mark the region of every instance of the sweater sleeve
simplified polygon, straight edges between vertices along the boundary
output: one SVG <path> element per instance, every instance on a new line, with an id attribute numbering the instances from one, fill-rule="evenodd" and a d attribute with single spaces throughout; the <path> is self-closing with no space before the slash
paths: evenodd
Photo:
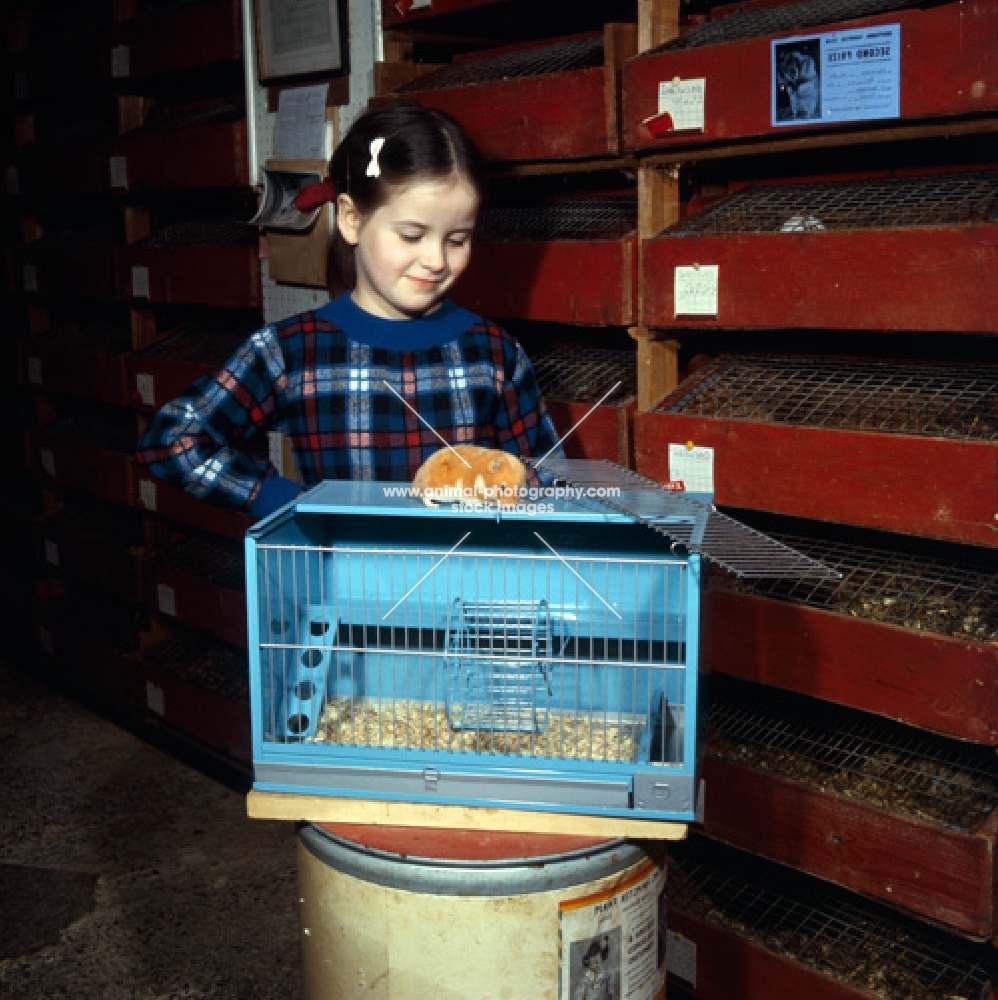
<path id="1" fill-rule="evenodd" d="M 301 487 L 281 478 L 269 461 L 253 454 L 248 446 L 253 439 L 269 427 L 286 404 L 287 377 L 281 348 L 273 326 L 267 326 L 251 335 L 215 374 L 198 380 L 158 411 L 139 444 L 136 457 L 154 476 L 208 502 L 260 518 L 295 496 Z"/>
<path id="2" fill-rule="evenodd" d="M 550 417 L 530 361 L 521 345 L 506 334 L 503 371 L 503 378 L 495 421 L 497 447 L 524 457 L 541 458 L 549 454 L 554 457 L 564 457 L 558 434 Z"/>

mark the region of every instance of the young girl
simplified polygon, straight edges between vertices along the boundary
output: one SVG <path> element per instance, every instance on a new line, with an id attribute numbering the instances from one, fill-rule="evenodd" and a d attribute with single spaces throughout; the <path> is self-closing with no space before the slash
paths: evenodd
<path id="1" fill-rule="evenodd" d="M 473 228 L 484 187 L 481 157 L 456 122 L 438 111 L 400 102 L 376 107 L 357 119 L 335 152 L 325 187 L 337 206 L 333 253 L 350 290 L 319 309 L 268 325 L 252 335 L 214 376 L 199 380 L 156 414 L 136 453 L 154 475 L 205 500 L 261 518 L 294 498 L 303 486 L 282 477 L 247 445 L 264 430 L 281 430 L 289 437 L 302 478 L 307 487 L 328 478 L 410 482 L 420 464 L 446 442 L 499 448 L 524 458 L 562 452 L 523 347 L 502 329 L 454 305 L 445 297 L 469 261 Z"/>

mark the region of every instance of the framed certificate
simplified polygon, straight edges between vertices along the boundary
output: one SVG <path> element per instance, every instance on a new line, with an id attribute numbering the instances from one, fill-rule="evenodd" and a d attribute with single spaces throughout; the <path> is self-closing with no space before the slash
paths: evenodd
<path id="1" fill-rule="evenodd" d="M 345 67 L 341 38 L 339 0 L 255 0 L 258 66 L 260 82 L 266 84 L 297 77 L 341 73 Z"/>

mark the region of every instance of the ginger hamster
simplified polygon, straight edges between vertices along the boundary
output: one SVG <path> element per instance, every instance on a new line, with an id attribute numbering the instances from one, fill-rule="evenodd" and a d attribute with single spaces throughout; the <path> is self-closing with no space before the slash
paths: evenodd
<path id="1" fill-rule="evenodd" d="M 501 506 L 515 504 L 520 491 L 526 483 L 526 468 L 516 456 L 501 450 L 469 445 L 458 445 L 440 449 L 423 462 L 413 478 L 413 492 L 422 498 L 426 506 L 436 506 L 437 501 L 456 502 L 464 501 L 494 503 Z"/>

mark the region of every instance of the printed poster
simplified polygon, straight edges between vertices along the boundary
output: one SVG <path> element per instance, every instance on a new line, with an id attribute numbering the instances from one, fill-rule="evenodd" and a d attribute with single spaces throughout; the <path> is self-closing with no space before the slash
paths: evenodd
<path id="1" fill-rule="evenodd" d="M 771 44 L 772 126 L 843 122 L 900 117 L 900 24 L 861 28 L 774 40 Z"/>
<path id="2" fill-rule="evenodd" d="M 664 995 L 665 969 L 666 915 L 665 871 L 649 860 L 626 880 L 598 893 L 559 903 L 560 933 L 560 1000 L 657 1000 Z"/>

